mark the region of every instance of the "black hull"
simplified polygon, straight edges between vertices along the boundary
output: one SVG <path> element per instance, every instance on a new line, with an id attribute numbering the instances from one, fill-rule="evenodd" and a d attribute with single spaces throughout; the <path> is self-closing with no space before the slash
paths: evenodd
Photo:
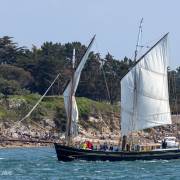
<path id="1" fill-rule="evenodd" d="M 61 161 L 70 161 L 78 159 L 78 160 L 97 161 L 126 161 L 143 160 L 147 160 L 162 159 L 166 160 L 175 159 L 179 159 L 180 157 L 180 149 L 169 149 L 158 151 L 160 150 L 155 151 L 141 152 L 117 152 L 99 151 L 87 150 L 74 148 L 72 147 L 65 146 L 55 143 L 55 147 L 57 155 L 58 160 Z"/>

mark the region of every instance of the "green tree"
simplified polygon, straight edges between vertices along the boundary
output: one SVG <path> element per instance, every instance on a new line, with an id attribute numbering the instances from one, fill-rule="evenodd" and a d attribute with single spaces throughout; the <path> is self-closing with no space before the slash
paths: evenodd
<path id="1" fill-rule="evenodd" d="M 18 47 L 17 43 L 15 43 L 12 41 L 12 37 L 7 36 L 3 36 L 5 37 L 0 38 L 0 64 L 14 64 L 16 61 L 18 57 L 26 55 L 25 54 L 25 48 L 23 47 Z"/>

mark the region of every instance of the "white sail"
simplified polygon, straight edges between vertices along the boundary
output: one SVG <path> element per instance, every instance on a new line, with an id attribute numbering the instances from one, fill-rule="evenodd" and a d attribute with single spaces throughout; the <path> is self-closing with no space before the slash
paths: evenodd
<path id="1" fill-rule="evenodd" d="M 74 73 L 73 80 L 70 81 L 65 90 L 63 94 L 64 98 L 64 101 L 67 117 L 69 120 L 71 116 L 71 135 L 76 136 L 78 131 L 77 123 L 78 121 L 78 110 L 75 98 L 75 95 L 80 78 L 82 69 L 83 69 L 86 62 L 88 58 L 90 51 L 91 48 L 94 42 L 95 36 L 94 36 L 85 53 L 81 60 L 81 61 Z M 72 103 L 72 107 L 70 107 L 71 105 Z M 73 108 L 72 109 L 72 110 L 69 109 Z"/>
<path id="2" fill-rule="evenodd" d="M 166 35 L 140 59 L 137 63 L 125 76 L 121 81 L 121 127 L 122 135 L 128 135 L 128 133 L 148 128 L 162 125 L 167 124 L 171 124 L 171 117 L 169 104 L 168 85 L 167 73 L 168 59 L 168 50 L 167 35 Z"/>

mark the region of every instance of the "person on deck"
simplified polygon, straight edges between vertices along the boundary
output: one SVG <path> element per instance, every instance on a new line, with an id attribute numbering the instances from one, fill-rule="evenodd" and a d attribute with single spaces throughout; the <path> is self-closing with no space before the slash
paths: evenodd
<path id="1" fill-rule="evenodd" d="M 104 151 L 108 150 L 108 147 L 106 141 L 103 145 L 103 149 Z"/>
<path id="2" fill-rule="evenodd" d="M 165 139 L 162 141 L 162 149 L 166 149 L 167 147 L 167 143 Z"/>
<path id="3" fill-rule="evenodd" d="M 82 149 L 86 149 L 87 147 L 87 143 L 85 141 L 82 145 Z"/>
<path id="4" fill-rule="evenodd" d="M 111 144 L 109 148 L 110 151 L 113 151 L 113 145 Z"/>
<path id="5" fill-rule="evenodd" d="M 98 149 L 102 151 L 103 150 L 103 146 L 104 145 L 100 144 L 100 149 Z"/>
<path id="6" fill-rule="evenodd" d="M 93 150 L 98 150 L 97 145 L 95 145 L 94 147 L 93 145 Z"/>
<path id="7" fill-rule="evenodd" d="M 125 135 L 124 134 L 122 141 L 122 151 L 125 151 L 126 147 L 127 140 L 127 136 Z"/>
<path id="8" fill-rule="evenodd" d="M 87 146 L 87 149 L 91 149 L 92 151 L 93 147 L 93 144 L 89 141 L 86 142 Z"/>
<path id="9" fill-rule="evenodd" d="M 126 151 L 130 151 L 130 145 L 128 144 L 126 144 Z"/>

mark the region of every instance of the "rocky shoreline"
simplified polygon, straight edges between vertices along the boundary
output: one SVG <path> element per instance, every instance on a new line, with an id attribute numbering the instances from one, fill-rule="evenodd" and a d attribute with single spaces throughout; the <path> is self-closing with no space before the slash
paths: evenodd
<path id="1" fill-rule="evenodd" d="M 22 123 L 15 127 L 9 122 L 0 122 L 0 148 L 7 148 L 28 147 L 26 148 L 32 147 L 36 147 L 53 146 L 53 143 L 56 142 L 63 143 L 65 136 L 63 132 L 58 131 L 56 126 L 51 119 L 46 119 L 40 122 L 41 126 L 39 127 L 29 123 L 24 124 Z M 115 128 L 112 132 L 108 126 L 104 125 L 100 128 L 95 128 L 91 127 L 85 128 L 80 125 L 80 129 L 79 136 L 74 140 L 75 144 L 80 144 L 86 140 L 90 140 L 92 142 L 96 144 L 101 144 L 105 142 L 109 144 L 118 145 L 120 144 L 120 130 L 118 125 L 119 117 L 115 117 L 116 124 Z M 162 140 L 166 136 L 173 136 L 177 137 L 177 140 L 180 141 L 180 116 L 172 116 L 172 121 L 173 121 L 172 125 L 168 125 L 157 127 L 134 133 L 134 142 L 140 144 L 151 143 L 155 143 Z M 94 124 L 94 123 L 98 123 L 102 121 L 102 119 L 96 119 L 92 117 L 85 121 L 89 121 Z M 11 140 L 13 141 L 6 141 Z"/>

